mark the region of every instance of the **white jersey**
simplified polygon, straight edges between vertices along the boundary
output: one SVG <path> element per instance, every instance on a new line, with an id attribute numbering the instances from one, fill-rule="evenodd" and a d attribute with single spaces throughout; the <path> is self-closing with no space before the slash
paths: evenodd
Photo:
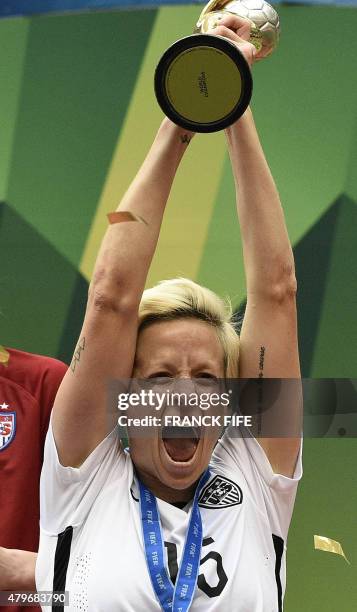
<path id="1" fill-rule="evenodd" d="M 44 464 L 41 480 L 41 536 L 36 572 L 37 590 L 48 591 L 64 589 L 69 592 L 69 612 L 160 612 L 161 608 L 153 590 L 145 558 L 142 535 L 138 488 L 130 455 L 122 449 L 116 429 L 93 452 L 80 468 L 62 467 L 59 462 L 51 428 L 46 439 Z M 198 580 L 190 612 L 281 612 L 285 587 L 286 540 L 298 483 L 302 472 L 300 455 L 293 478 L 274 474 L 265 453 L 254 438 L 230 437 L 228 430 L 216 446 L 210 466 L 212 476 L 200 493 L 199 500 L 203 526 L 203 541 Z M 174 583 L 177 574 L 189 521 L 192 501 L 183 509 L 158 499 L 168 571 Z"/>

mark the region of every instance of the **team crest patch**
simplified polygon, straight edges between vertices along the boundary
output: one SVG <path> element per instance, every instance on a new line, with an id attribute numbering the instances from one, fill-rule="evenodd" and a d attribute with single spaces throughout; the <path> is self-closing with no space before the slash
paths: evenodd
<path id="1" fill-rule="evenodd" d="M 198 503 L 200 507 L 208 508 L 212 509 L 232 506 L 241 504 L 243 499 L 243 494 L 241 488 L 235 483 L 229 479 L 218 475 L 216 475 L 203 489 L 199 497 Z"/>
<path id="2" fill-rule="evenodd" d="M 0 451 L 4 450 L 11 443 L 15 436 L 16 430 L 16 412 L 5 412 L 7 413 L 0 412 Z"/>

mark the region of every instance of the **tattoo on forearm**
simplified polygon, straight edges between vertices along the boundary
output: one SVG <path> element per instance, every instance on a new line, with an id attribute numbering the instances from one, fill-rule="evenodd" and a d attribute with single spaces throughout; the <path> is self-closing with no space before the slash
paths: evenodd
<path id="1" fill-rule="evenodd" d="M 83 336 L 78 343 L 78 344 L 74 353 L 72 361 L 70 367 L 73 373 L 74 373 L 77 365 L 80 361 L 82 352 L 84 351 L 86 342 L 85 337 Z"/>
<path id="2" fill-rule="evenodd" d="M 180 136 L 181 141 L 184 145 L 186 143 L 188 146 L 189 142 L 190 144 L 191 138 L 186 134 Z"/>

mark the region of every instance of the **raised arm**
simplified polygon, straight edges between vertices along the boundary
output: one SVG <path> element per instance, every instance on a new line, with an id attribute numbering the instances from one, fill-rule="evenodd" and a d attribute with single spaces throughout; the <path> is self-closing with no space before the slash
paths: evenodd
<path id="1" fill-rule="evenodd" d="M 296 282 L 293 254 L 289 239 L 279 195 L 264 155 L 254 123 L 252 113 L 249 108 L 240 120 L 226 130 L 230 158 L 236 186 L 238 217 L 241 231 L 247 290 L 247 304 L 240 339 L 240 378 L 275 378 L 296 380 L 281 380 L 280 394 L 273 411 L 262 416 L 266 419 L 273 418 L 284 419 L 286 436 L 258 439 L 264 449 L 275 472 L 292 476 L 301 441 L 294 434 L 301 431 L 301 393 L 297 330 L 296 297 Z M 224 19 L 223 23 L 244 38 L 249 32 L 240 19 L 232 16 Z M 239 41 L 238 35 L 233 32 L 232 40 Z"/>
<path id="2" fill-rule="evenodd" d="M 241 231 L 247 290 L 247 304 L 240 337 L 240 378 L 281 378 L 280 394 L 274 408 L 269 408 L 263 418 L 272 420 L 270 424 L 283 427 L 281 420 L 283 414 L 285 433 L 282 428 L 275 434 L 282 437 L 258 438 L 276 472 L 292 476 L 301 442 L 293 433 L 300 431 L 301 411 L 301 388 L 298 380 L 300 376 L 298 349 L 296 304 L 296 284 L 293 254 L 289 240 L 279 196 L 259 142 L 251 111 L 249 109 L 240 121 L 227 131 L 228 144 L 236 185 L 238 214 Z M 262 430 L 268 426 L 266 420 Z"/>
<path id="3" fill-rule="evenodd" d="M 145 284 L 147 274 L 156 246 L 165 207 L 176 171 L 187 146 L 187 133 L 165 119 L 143 164 L 120 204 L 117 211 L 127 211 L 144 220 L 134 221 L 123 220 L 109 225 L 101 245 L 90 286 L 86 311 L 83 326 L 71 365 L 60 387 L 53 409 L 53 431 L 60 460 L 63 465 L 79 466 L 115 424 L 115 417 L 110 418 L 107 408 L 107 384 L 110 379 L 130 378 L 136 345 L 138 307 Z"/>

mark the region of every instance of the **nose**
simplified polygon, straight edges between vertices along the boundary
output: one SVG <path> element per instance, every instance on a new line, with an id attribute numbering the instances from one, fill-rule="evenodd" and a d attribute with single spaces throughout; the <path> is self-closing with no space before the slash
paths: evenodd
<path id="1" fill-rule="evenodd" d="M 195 379 L 188 375 L 184 375 L 186 376 L 181 376 L 174 379 L 172 386 L 172 393 L 179 393 L 184 394 L 188 396 L 192 393 L 197 393 L 197 387 Z"/>
<path id="2" fill-rule="evenodd" d="M 199 402 L 197 385 L 195 380 L 189 376 L 181 376 L 173 381 L 170 391 L 170 414 L 174 414 L 180 417 L 198 415 L 199 413 L 199 408 L 198 406 Z"/>

